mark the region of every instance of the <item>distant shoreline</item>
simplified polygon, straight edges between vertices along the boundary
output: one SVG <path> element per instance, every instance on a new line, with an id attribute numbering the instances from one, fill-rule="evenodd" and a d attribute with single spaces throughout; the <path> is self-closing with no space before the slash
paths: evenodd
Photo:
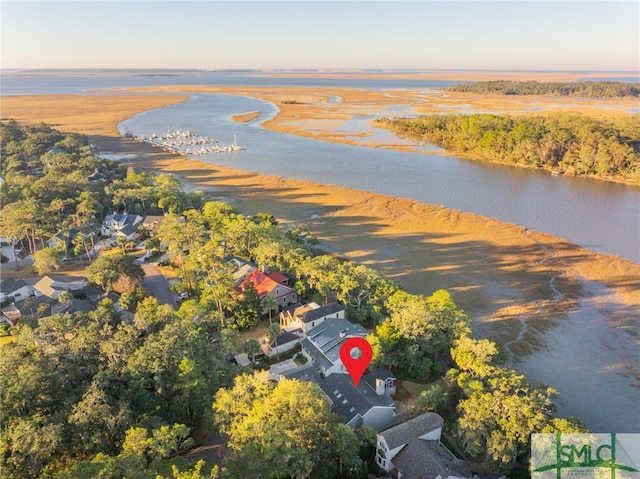
<path id="1" fill-rule="evenodd" d="M 640 72 L 624 71 L 590 71 L 536 70 L 494 70 L 472 69 L 351 69 L 334 68 L 301 70 L 297 69 L 222 69 L 218 70 L 202 69 L 124 68 L 105 68 L 101 69 L 81 68 L 55 69 L 1 68 L 0 76 L 45 76 L 49 75 L 78 76 L 112 75 L 117 76 L 127 75 L 136 76 L 176 76 L 189 73 L 214 74 L 233 74 L 241 76 L 269 77 L 274 78 L 320 78 L 365 79 L 450 80 L 457 81 L 506 80 L 569 81 L 607 77 L 628 78 L 637 82 L 640 78 Z"/>

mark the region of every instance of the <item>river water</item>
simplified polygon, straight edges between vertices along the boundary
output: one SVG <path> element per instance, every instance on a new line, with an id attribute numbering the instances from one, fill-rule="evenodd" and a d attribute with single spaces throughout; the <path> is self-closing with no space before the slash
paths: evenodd
<path id="1" fill-rule="evenodd" d="M 200 160 L 260 173 L 349 187 L 443 206 L 482 215 L 562 237 L 594 251 L 617 255 L 640 263 L 640 188 L 584 178 L 554 177 L 547 173 L 444 156 L 432 151 L 413 153 L 329 143 L 273 132 L 260 127 L 260 123 L 276 114 L 275 105 L 246 97 L 196 94 L 188 102 L 142 113 L 122 123 L 119 128 L 140 135 L 161 134 L 168 130 L 185 129 L 231 144 L 235 136 L 246 151 L 198 156 Z M 356 79 L 266 78 L 235 73 L 192 72 L 160 76 L 142 76 L 125 72 L 113 75 L 98 72 L 93 75 L 52 76 L 45 73 L 28 76 L 2 76 L 1 94 L 74 93 L 94 89 L 157 85 L 207 85 L 345 86 L 369 88 L 439 88 L 455 83 L 442 81 Z M 232 121 L 231 115 L 257 110 L 264 113 L 258 120 L 244 124 Z M 388 112 L 389 116 L 401 116 L 412 112 L 396 108 Z M 354 132 L 359 128 L 356 118 L 352 125 Z"/>
<path id="2" fill-rule="evenodd" d="M 273 132 L 260 127 L 260 123 L 276 113 L 275 106 L 255 99 L 225 95 L 205 95 L 197 94 L 188 102 L 142 113 L 122 123 L 119 128 L 144 136 L 176 129 L 187 129 L 201 135 L 217 138 L 224 143 L 232 143 L 234 136 L 245 151 L 197 156 L 203 161 L 266 174 L 343 186 L 399 197 L 407 197 L 424 203 L 437 204 L 498 219 L 560 236 L 595 251 L 616 254 L 640 263 L 640 188 L 584 178 L 555 177 L 545 172 L 485 163 L 430 153 L 410 153 L 337 144 Z M 258 110 L 264 113 L 259 120 L 239 125 L 231 119 L 231 115 Z"/>

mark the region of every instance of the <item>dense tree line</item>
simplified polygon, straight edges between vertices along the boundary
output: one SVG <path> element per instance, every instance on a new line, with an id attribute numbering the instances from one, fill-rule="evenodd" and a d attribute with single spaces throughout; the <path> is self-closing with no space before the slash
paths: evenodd
<path id="1" fill-rule="evenodd" d="M 275 384 L 269 380 L 266 372 L 243 374 L 236 377 L 232 388 L 221 388 L 213 405 L 220 430 L 230 435 L 229 447 L 231 454 L 228 470 L 235 477 L 298 478 L 330 479 L 334 477 L 349 478 L 366 477 L 367 469 L 366 460 L 375 446 L 375 432 L 368 428 L 353 429 L 343 423 L 342 419 L 331 412 L 331 408 L 320 388 L 312 383 L 284 379 Z"/>
<path id="2" fill-rule="evenodd" d="M 177 212 L 190 207 L 201 207 L 204 196 L 182 192 L 180 181 L 169 175 L 156 175 L 128 170 L 117 162 L 100 158 L 94 155 L 86 137 L 75 133 L 62 133 L 44 124 L 33 126 L 21 125 L 11 119 L 0 123 L 0 154 L 2 158 L 0 193 L 1 212 L 0 227 L 4 236 L 21 239 L 26 250 L 33 254 L 39 247 L 44 248 L 45 240 L 58 233 L 64 237 L 64 255 L 69 257 L 81 254 L 91 248 L 104 216 L 114 211 L 138 214 L 161 214 L 165 212 Z M 56 257 L 43 257 L 43 263 L 55 264 Z M 100 180 L 91 180 L 94 173 L 100 173 Z M 71 229 L 79 231 L 72 238 Z"/>
<path id="3" fill-rule="evenodd" d="M 2 347 L 0 370 L 1 456 L 3 477 L 28 478 L 55 475 L 61 477 L 182 477 L 171 473 L 172 464 L 182 471 L 192 470 L 195 466 L 183 460 L 169 461 L 176 453 L 190 446 L 192 433 L 210 422 L 212 397 L 219 386 L 229 384 L 229 371 L 217 369 L 212 361 L 216 353 L 205 330 L 152 298 L 146 298 L 131 324 L 124 323 L 111 302 L 105 299 L 92 313 L 60 314 L 40 319 L 36 327 L 23 323 L 16 328 L 16 341 Z"/>
<path id="4" fill-rule="evenodd" d="M 459 154 L 486 160 L 535 168 L 541 168 L 573 175 L 588 175 L 603 178 L 621 179 L 636 182 L 640 181 L 640 115 L 607 121 L 598 120 L 577 114 L 560 114 L 515 116 L 506 114 L 477 114 L 463 115 L 423 116 L 411 119 L 384 119 L 379 122 L 401 134 L 416 135 Z"/>
<path id="5" fill-rule="evenodd" d="M 243 215 L 227 203 L 210 201 L 200 210 L 186 210 L 183 217 L 169 215 L 159 228 L 157 234 L 159 241 L 164 244 L 181 280 L 178 292 L 187 292 L 191 299 L 185 302 L 201 317 L 219 328 L 232 327 L 249 328 L 259 321 L 259 315 L 247 316 L 246 311 L 256 308 L 246 293 L 239 295 L 233 275 L 235 264 L 228 259 L 230 255 L 253 261 L 259 266 L 282 272 L 290 278 L 289 284 L 295 289 L 301 301 L 316 299 L 322 302 L 339 301 L 345 305 L 350 318 L 368 325 L 380 322 L 386 314 L 385 298 L 400 287 L 376 271 L 329 255 L 313 255 L 310 248 L 316 241 L 304 224 L 284 229 L 270 214 L 261 213 L 251 216 Z"/>
<path id="6" fill-rule="evenodd" d="M 627 83 L 607 81 L 562 82 L 512 81 L 482 81 L 480 82 L 472 82 L 449 86 L 444 90 L 459 92 L 466 92 L 488 94 L 513 95 L 539 95 L 593 98 L 605 98 L 636 97 L 640 96 L 640 85 L 636 83 Z"/>

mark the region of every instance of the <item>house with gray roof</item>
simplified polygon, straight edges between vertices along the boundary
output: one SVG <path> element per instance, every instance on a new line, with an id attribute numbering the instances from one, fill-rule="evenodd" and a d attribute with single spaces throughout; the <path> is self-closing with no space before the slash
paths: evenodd
<path id="1" fill-rule="evenodd" d="M 324 378 L 311 363 L 296 369 L 284 372 L 281 377 L 313 382 L 319 386 L 331 405 L 333 411 L 344 419 L 345 424 L 355 428 L 363 426 L 372 428 L 378 431 L 385 429 L 394 424 L 397 419 L 394 399 L 390 396 L 395 392 L 394 375 L 388 369 L 381 369 L 364 375 L 356 389 L 350 375 L 343 373 L 334 373 Z"/>
<path id="2" fill-rule="evenodd" d="M 31 294 L 31 290 L 27 284 L 21 279 L 17 279 L 19 280 L 11 278 L 0 281 L 0 302 L 3 302 L 13 297 L 16 303 L 17 302 L 24 300 Z"/>
<path id="3" fill-rule="evenodd" d="M 314 302 L 304 305 L 297 304 L 283 310 L 280 314 L 280 323 L 282 328 L 288 330 L 298 328 L 302 330 L 305 335 L 312 329 L 319 325 L 327 319 L 345 319 L 345 308 L 337 302 L 329 303 L 321 306 Z"/>
<path id="4" fill-rule="evenodd" d="M 301 339 L 301 333 L 298 329 L 293 331 L 283 331 L 275 338 L 268 340 L 268 336 L 263 336 L 262 349 L 266 356 L 271 357 L 294 349 Z"/>
<path id="5" fill-rule="evenodd" d="M 124 235 L 129 240 L 133 240 L 137 235 L 137 228 L 143 223 L 143 217 L 138 215 L 132 215 L 125 213 L 122 214 L 114 213 L 106 216 L 102 223 L 100 231 L 101 235 L 105 237 L 111 237 L 106 242 L 108 243 L 117 242 L 117 234 L 120 233 L 120 236 Z"/>
<path id="6" fill-rule="evenodd" d="M 326 377 L 336 372 L 343 373 L 347 372 L 340 358 L 340 349 L 342 345 L 348 338 L 355 337 L 365 338 L 368 334 L 367 330 L 359 324 L 354 324 L 344 319 L 329 319 L 307 332 L 304 339 L 301 342 L 302 352 L 321 375 Z"/>
<path id="7" fill-rule="evenodd" d="M 385 430 L 377 434 L 376 463 L 390 475 L 402 479 L 467 479 L 471 477 L 471 471 L 465 462 L 455 457 L 441 445 L 440 440 L 442 429 L 444 422 L 442 417 L 435 413 L 427 412 L 419 416 Z"/>

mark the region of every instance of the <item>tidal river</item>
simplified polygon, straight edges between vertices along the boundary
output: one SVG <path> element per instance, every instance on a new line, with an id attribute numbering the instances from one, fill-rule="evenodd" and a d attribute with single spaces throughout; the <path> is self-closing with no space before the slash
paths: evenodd
<path id="1" fill-rule="evenodd" d="M 220 140 L 224 144 L 231 144 L 235 139 L 246 151 L 198 156 L 199 160 L 265 174 L 337 185 L 440 205 L 489 217 L 559 236 L 594 251 L 617 255 L 640 263 L 640 188 L 584 178 L 556 177 L 544 172 L 490 164 L 430 153 L 411 153 L 330 143 L 270 131 L 260 127 L 260 123 L 276 114 L 276 107 L 269 103 L 245 97 L 213 94 L 209 95 L 197 94 L 188 102 L 141 113 L 121 123 L 119 128 L 143 136 L 181 129 Z M 258 120 L 243 124 L 232 121 L 231 115 L 258 110 L 263 113 Z"/>
<path id="2" fill-rule="evenodd" d="M 638 247 L 640 188 L 591 180 L 557 177 L 541 172 L 487 164 L 425 153 L 411 153 L 336 144 L 273 132 L 260 127 L 261 122 L 277 113 L 274 105 L 253 99 L 235 96 L 197 94 L 188 102 L 141 113 L 121 123 L 119 128 L 143 137 L 183 128 L 229 145 L 234 139 L 247 150 L 196 157 L 202 161 L 272 175 L 338 185 L 455 208 L 522 225 L 532 229 L 555 234 L 594 250 L 619 255 L 640 262 Z M 601 285 L 585 282 L 586 295 L 559 326 L 548 331 L 542 340 L 546 347 L 510 365 L 529 379 L 547 384 L 559 391 L 556 403 L 560 417 L 575 416 L 583 420 L 592 431 L 634 432 L 640 430 L 640 417 L 637 413 L 637 388 L 633 375 L 637 364 L 638 352 L 635 337 L 610 325 L 609 317 L 615 301 Z M 238 124 L 231 119 L 233 114 L 262 111 L 261 118 L 245 124 Z"/>

